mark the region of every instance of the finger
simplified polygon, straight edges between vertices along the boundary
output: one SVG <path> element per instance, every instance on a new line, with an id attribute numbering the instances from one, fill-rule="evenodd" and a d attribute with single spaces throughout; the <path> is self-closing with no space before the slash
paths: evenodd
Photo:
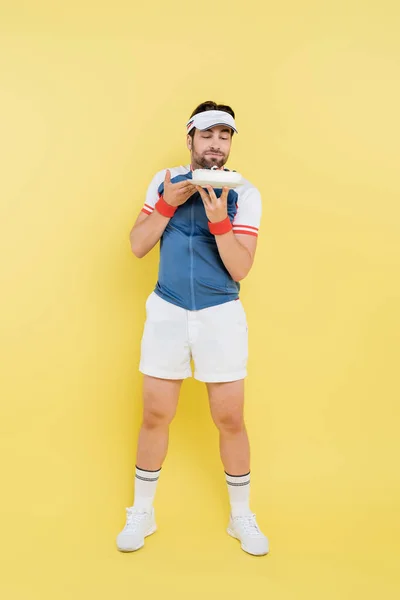
<path id="1" fill-rule="evenodd" d="M 191 194 L 195 193 L 196 191 L 196 189 L 194 185 L 190 185 L 184 188 L 186 192 L 187 192 Z"/>
<path id="2" fill-rule="evenodd" d="M 214 190 L 211 185 L 207 185 L 206 187 L 208 191 L 210 199 L 212 203 L 213 204 L 217 202 L 217 198 Z"/>
<path id="3" fill-rule="evenodd" d="M 206 198 L 202 198 L 203 204 L 207 212 L 212 210 L 212 205 L 209 200 L 209 198 L 205 197 Z"/>
<path id="4" fill-rule="evenodd" d="M 207 201 L 209 200 L 209 196 L 206 190 L 200 186 L 195 186 L 195 187 L 197 191 L 200 195 L 202 198 L 202 199 Z"/>
<path id="5" fill-rule="evenodd" d="M 174 185 L 176 189 L 188 189 L 194 187 L 193 183 L 187 180 L 183 181 L 182 181 L 172 184 Z"/>
<path id="6" fill-rule="evenodd" d="M 171 180 L 171 174 L 170 170 L 167 169 L 164 180 L 164 187 L 166 184 L 170 184 Z"/>
<path id="7" fill-rule="evenodd" d="M 180 192 L 179 196 L 185 199 L 185 201 L 188 199 L 196 193 L 196 190 L 193 186 L 193 190 L 187 190 L 183 192 Z"/>
<path id="8" fill-rule="evenodd" d="M 190 198 L 192 196 L 196 193 L 196 189 L 195 186 L 192 186 L 192 189 L 190 189 L 187 191 L 187 195 L 188 193 Z"/>
<path id="9" fill-rule="evenodd" d="M 221 199 L 224 203 L 226 203 L 229 192 L 229 188 L 228 187 L 224 187 L 222 192 Z"/>
<path id="10" fill-rule="evenodd" d="M 212 204 L 211 206 L 210 198 L 207 192 L 202 187 L 198 186 L 196 186 L 196 189 L 199 193 L 202 199 L 204 204 L 207 208 L 211 208 Z"/>
<path id="11" fill-rule="evenodd" d="M 192 186 L 188 186 L 181 188 L 177 189 L 178 196 L 179 195 L 193 195 L 196 191 L 196 190 L 195 186 L 191 185 Z"/>

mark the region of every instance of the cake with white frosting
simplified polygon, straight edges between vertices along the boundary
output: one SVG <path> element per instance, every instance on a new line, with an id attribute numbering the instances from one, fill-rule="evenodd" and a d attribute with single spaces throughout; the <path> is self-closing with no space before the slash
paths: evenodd
<path id="1" fill-rule="evenodd" d="M 192 174 L 192 180 L 195 185 L 211 185 L 215 187 L 221 187 L 225 186 L 230 187 L 235 187 L 242 184 L 242 176 L 238 173 L 234 171 L 216 169 L 215 167 L 211 169 L 195 169 Z"/>

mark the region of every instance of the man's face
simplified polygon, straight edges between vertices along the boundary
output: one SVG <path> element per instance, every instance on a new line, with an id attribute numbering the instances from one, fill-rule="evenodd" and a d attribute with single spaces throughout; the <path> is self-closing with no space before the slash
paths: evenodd
<path id="1" fill-rule="evenodd" d="M 210 168 L 214 166 L 221 168 L 226 164 L 229 156 L 232 140 L 232 130 L 225 126 L 216 126 L 203 132 L 196 129 L 192 140 L 191 136 L 187 135 L 187 141 L 188 147 L 191 152 L 191 160 L 193 168 Z"/>

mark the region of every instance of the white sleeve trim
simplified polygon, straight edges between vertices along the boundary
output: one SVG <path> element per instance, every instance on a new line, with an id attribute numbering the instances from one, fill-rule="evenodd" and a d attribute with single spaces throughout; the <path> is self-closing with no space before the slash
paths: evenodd
<path id="1" fill-rule="evenodd" d="M 159 198 L 158 189 L 159 186 L 164 180 L 166 172 L 166 169 L 165 169 L 156 173 L 149 185 L 147 190 L 145 202 L 142 208 L 142 212 L 146 213 L 148 215 L 152 214 L 154 210 L 155 205 Z"/>
<path id="2" fill-rule="evenodd" d="M 233 223 L 233 232 L 236 234 L 241 234 L 254 236 L 258 236 L 258 235 L 262 212 L 261 196 L 259 191 L 254 186 L 244 191 L 242 195 L 239 195 L 236 214 Z"/>

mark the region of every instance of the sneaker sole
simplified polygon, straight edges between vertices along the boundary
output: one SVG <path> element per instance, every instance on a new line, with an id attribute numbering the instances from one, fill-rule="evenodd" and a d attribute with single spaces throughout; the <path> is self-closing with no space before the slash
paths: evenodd
<path id="1" fill-rule="evenodd" d="M 144 542 L 140 545 L 135 547 L 127 548 L 120 548 L 118 545 L 117 548 L 118 550 L 125 553 L 134 552 L 140 549 L 144 546 Z M 149 531 L 145 533 L 144 538 L 145 538 L 153 534 L 157 531 L 157 528 L 155 524 Z"/>
<path id="2" fill-rule="evenodd" d="M 256 553 L 252 551 L 250 551 L 242 542 L 241 545 L 242 550 L 251 555 L 256 556 L 264 556 L 268 554 L 269 553 L 269 549 L 265 552 Z M 240 540 L 233 530 L 232 531 L 229 527 L 226 532 L 233 538 L 239 541 L 240 543 Z"/>

